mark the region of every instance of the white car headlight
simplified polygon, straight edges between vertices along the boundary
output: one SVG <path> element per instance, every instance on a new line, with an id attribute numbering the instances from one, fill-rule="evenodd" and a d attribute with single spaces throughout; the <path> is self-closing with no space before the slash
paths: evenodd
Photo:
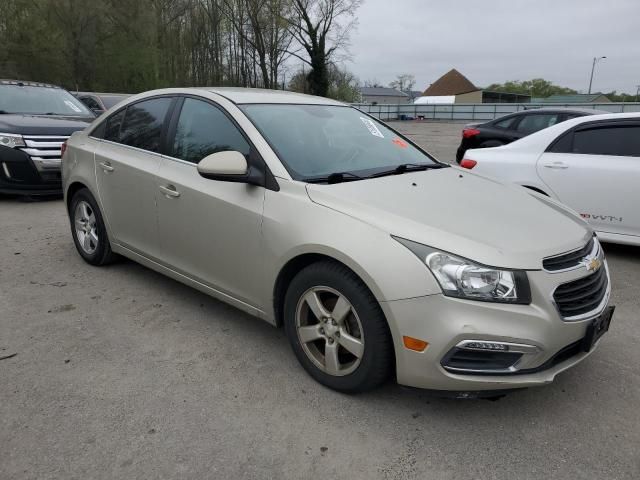
<path id="1" fill-rule="evenodd" d="M 21 147 L 26 146 L 23 139 L 22 135 L 16 134 L 0 133 L 0 146 L 4 146 L 10 148 Z"/>
<path id="2" fill-rule="evenodd" d="M 530 289 L 526 272 L 500 269 L 478 264 L 470 260 L 441 251 L 436 250 L 428 246 L 397 237 L 393 237 L 416 255 L 430 270 L 440 285 L 444 294 L 448 296 L 483 301 L 522 304 L 529 304 L 531 300 Z"/>

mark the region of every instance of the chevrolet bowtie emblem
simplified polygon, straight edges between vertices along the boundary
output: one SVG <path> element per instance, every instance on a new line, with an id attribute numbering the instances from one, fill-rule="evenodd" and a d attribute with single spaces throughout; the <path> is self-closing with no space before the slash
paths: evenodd
<path id="1" fill-rule="evenodd" d="M 585 258 L 583 262 L 583 263 L 588 271 L 596 271 L 601 267 L 602 263 L 599 259 L 595 258 Z"/>

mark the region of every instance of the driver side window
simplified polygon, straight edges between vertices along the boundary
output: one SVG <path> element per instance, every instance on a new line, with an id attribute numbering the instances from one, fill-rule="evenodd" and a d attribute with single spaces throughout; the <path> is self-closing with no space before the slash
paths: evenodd
<path id="1" fill-rule="evenodd" d="M 171 156 L 180 159 L 196 164 L 205 157 L 216 152 L 233 150 L 238 151 L 247 157 L 250 152 L 250 145 L 230 119 L 218 108 L 206 102 L 190 98 L 186 98 L 183 104 L 178 122 L 174 139 L 171 149 Z"/>

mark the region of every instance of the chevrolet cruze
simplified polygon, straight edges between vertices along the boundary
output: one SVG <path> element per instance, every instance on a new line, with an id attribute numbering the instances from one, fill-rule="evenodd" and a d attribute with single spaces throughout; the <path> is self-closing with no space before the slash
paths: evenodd
<path id="1" fill-rule="evenodd" d="M 326 386 L 344 392 L 360 392 L 379 385 L 392 375 L 402 385 L 455 392 L 464 397 L 548 383 L 560 372 L 581 361 L 592 352 L 611 323 L 610 282 L 605 256 L 592 229 L 576 214 L 555 201 L 517 186 L 508 186 L 440 162 L 388 126 L 354 108 L 331 100 L 285 92 L 243 89 L 201 88 L 156 90 L 128 98 L 68 140 L 63 158 L 63 181 L 73 240 L 81 257 L 92 265 L 104 265 L 120 254 L 285 329 L 296 357 L 311 376 Z"/>

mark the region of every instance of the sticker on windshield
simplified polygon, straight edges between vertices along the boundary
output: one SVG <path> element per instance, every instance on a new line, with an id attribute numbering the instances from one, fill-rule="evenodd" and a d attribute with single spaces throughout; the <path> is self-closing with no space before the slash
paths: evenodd
<path id="1" fill-rule="evenodd" d="M 407 148 L 408 146 L 408 144 L 404 141 L 402 139 L 395 137 L 391 142 L 400 148 Z"/>
<path id="2" fill-rule="evenodd" d="M 64 100 L 64 103 L 76 112 L 81 113 L 82 111 L 81 109 L 72 102 L 68 100 Z"/>
<path id="3" fill-rule="evenodd" d="M 371 134 L 380 138 L 384 138 L 383 134 L 380 131 L 377 127 L 371 120 L 364 117 L 359 117 L 360 119 L 364 124 L 370 132 Z"/>

